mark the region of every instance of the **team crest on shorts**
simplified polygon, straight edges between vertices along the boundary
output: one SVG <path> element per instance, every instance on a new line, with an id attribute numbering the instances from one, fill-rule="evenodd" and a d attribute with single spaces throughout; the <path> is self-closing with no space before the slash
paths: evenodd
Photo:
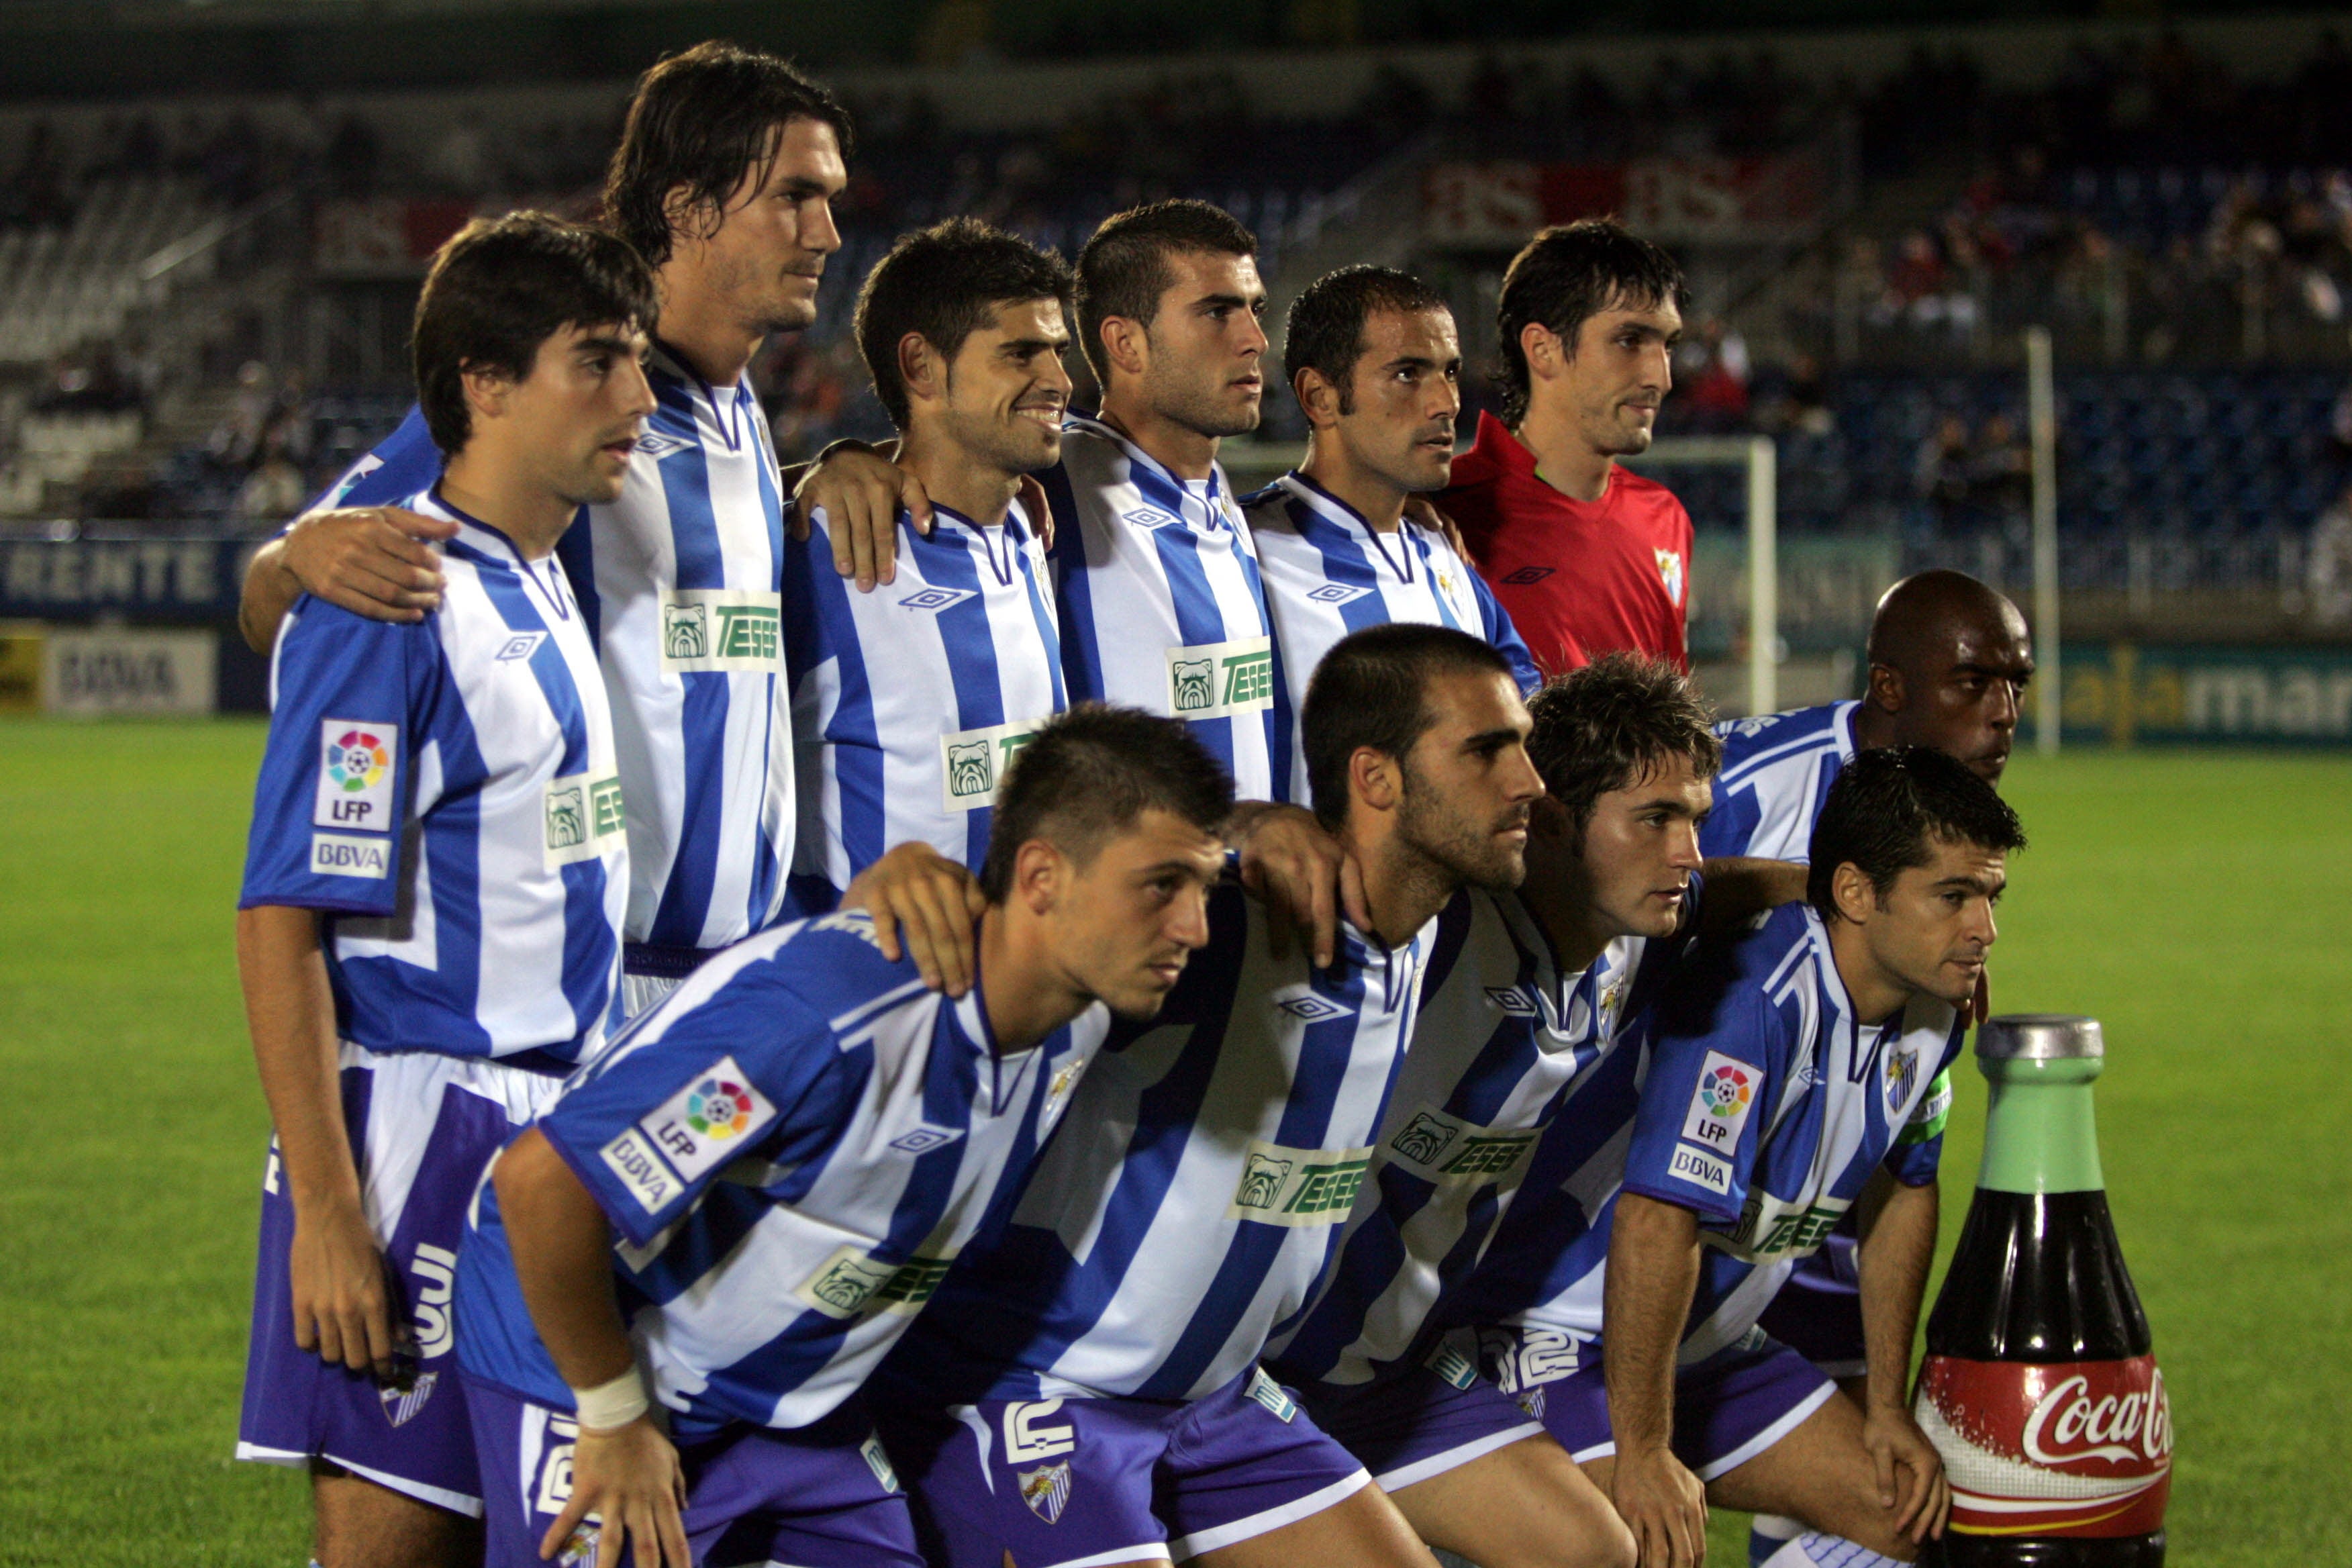
<path id="1" fill-rule="evenodd" d="M 385 1414 L 393 1427 L 403 1426 L 419 1413 L 430 1397 L 440 1375 L 437 1371 L 418 1373 L 408 1384 L 379 1387 L 378 1392 Z"/>
<path id="2" fill-rule="evenodd" d="M 1049 1525 L 1055 1523 L 1066 1507 L 1073 1485 L 1069 1462 L 1065 1461 L 1031 1470 L 1016 1472 L 1015 1477 L 1023 1500 L 1034 1514 Z"/>

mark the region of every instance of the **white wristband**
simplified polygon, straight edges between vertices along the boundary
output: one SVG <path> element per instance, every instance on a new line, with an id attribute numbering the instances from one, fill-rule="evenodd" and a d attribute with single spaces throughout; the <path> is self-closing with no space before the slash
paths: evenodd
<path id="1" fill-rule="evenodd" d="M 572 1389 L 580 1426 L 583 1432 L 606 1432 L 625 1426 L 646 1414 L 650 1403 L 640 1372 L 633 1363 L 624 1373 L 593 1389 Z"/>

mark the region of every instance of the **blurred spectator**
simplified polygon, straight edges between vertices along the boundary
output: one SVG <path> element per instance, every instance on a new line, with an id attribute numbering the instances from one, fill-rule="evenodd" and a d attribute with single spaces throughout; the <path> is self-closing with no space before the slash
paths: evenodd
<path id="1" fill-rule="evenodd" d="M 265 526 L 272 531 L 287 518 L 298 512 L 310 493 L 310 482 L 289 455 L 287 426 L 282 423 L 272 426 L 264 441 L 259 459 L 237 489 L 234 510 L 238 521 Z"/>
<path id="2" fill-rule="evenodd" d="M 2314 524 L 2305 552 L 2305 585 L 2309 616 L 2318 624 L 2331 627 L 2352 626 L 2352 487 L 2347 487 Z"/>
<path id="3" fill-rule="evenodd" d="M 1932 503 L 1948 531 L 1960 530 L 1972 521 L 1972 472 L 1969 434 L 1966 420 L 1958 415 L 1944 414 L 1928 437 L 1921 444 L 1915 468 L 1915 486 L 1920 496 Z"/>

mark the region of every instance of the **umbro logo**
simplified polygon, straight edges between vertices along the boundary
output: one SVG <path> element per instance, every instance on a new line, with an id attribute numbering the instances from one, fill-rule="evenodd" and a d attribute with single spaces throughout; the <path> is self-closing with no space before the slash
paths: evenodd
<path id="1" fill-rule="evenodd" d="M 635 444 L 635 450 L 658 461 L 667 457 L 690 448 L 694 443 L 683 438 L 650 430 L 642 434 Z"/>
<path id="2" fill-rule="evenodd" d="M 962 1135 L 960 1131 L 924 1125 L 889 1142 L 889 1147 L 905 1153 L 918 1155 L 952 1142 Z"/>
<path id="3" fill-rule="evenodd" d="M 1305 595 L 1309 602 L 1335 605 L 1347 604 L 1370 594 L 1372 590 L 1368 587 L 1334 583 L 1328 583 Z"/>
<path id="4" fill-rule="evenodd" d="M 1554 574 L 1554 568 L 1528 566 L 1523 567 L 1506 575 L 1502 580 L 1506 584 L 1517 585 L 1530 584 L 1540 581 Z"/>
<path id="5" fill-rule="evenodd" d="M 919 611 L 937 613 L 975 596 L 975 591 L 938 587 L 928 587 L 898 601 L 898 607 Z"/>
<path id="6" fill-rule="evenodd" d="M 1486 997 L 1499 1009 L 1507 1014 L 1519 1016 L 1534 1016 L 1538 1011 L 1537 1005 L 1523 988 L 1517 987 L 1489 987 L 1485 989 Z"/>
<path id="7" fill-rule="evenodd" d="M 1178 519 L 1164 510 L 1148 508 L 1139 508 L 1121 514 L 1124 521 L 1147 529 L 1155 529 L 1177 522 Z"/>
<path id="8" fill-rule="evenodd" d="M 542 631 L 514 634 L 503 644 L 494 657 L 497 661 L 516 661 L 529 658 L 548 635 Z"/>
<path id="9" fill-rule="evenodd" d="M 1310 993 L 1276 998 L 1276 1008 L 1307 1023 L 1320 1023 L 1349 1016 L 1350 1010 Z"/>

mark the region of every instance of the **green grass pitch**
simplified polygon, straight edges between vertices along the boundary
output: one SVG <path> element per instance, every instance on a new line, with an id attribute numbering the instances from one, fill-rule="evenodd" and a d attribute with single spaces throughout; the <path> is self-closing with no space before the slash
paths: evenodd
<path id="1" fill-rule="evenodd" d="M 243 1031 L 232 957 L 232 911 L 260 727 L 235 721 L 90 726 L 0 721 L 0 1556 L 10 1563 L 299 1565 L 308 1545 L 303 1483 L 290 1472 L 231 1463 L 266 1124 Z M 2099 1105 L 2112 1203 L 2174 1399 L 2179 1455 L 2170 1515 L 2174 1562 L 2193 1568 L 2352 1563 L 2352 1117 L 2343 1090 L 2352 1064 L 2352 766 L 2335 755 L 2080 753 L 2052 763 L 2021 756 L 2008 786 L 2035 843 L 2016 863 L 1993 970 L 1997 1007 L 2088 1012 L 2105 1020 L 2111 1056 Z M 1972 1068 L 1964 1069 L 1947 1162 L 1946 1246 L 1969 1198 L 1985 1097 Z M 1717 1519 L 1710 1563 L 1743 1562 L 1744 1521 Z"/>

